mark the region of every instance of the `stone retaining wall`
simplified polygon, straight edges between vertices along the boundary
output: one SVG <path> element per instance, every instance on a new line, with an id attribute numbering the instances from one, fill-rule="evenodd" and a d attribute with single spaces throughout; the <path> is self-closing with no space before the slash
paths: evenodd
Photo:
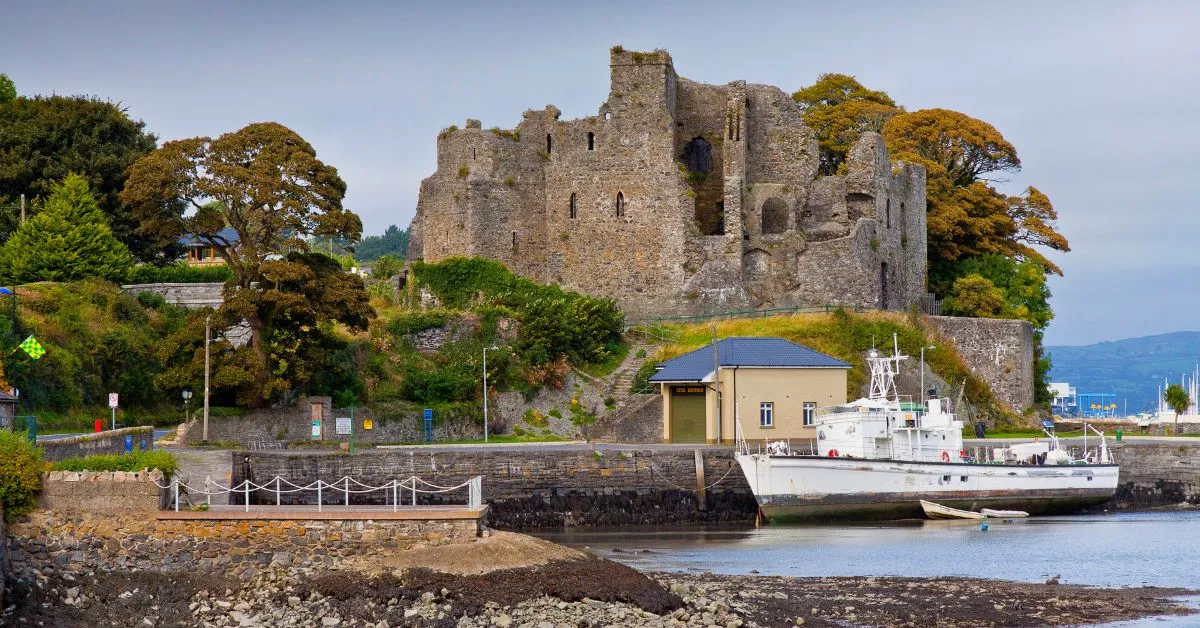
<path id="1" fill-rule="evenodd" d="M 77 472 L 53 471 L 43 475 L 42 489 L 38 499 L 38 507 L 65 513 L 122 514 L 137 512 L 155 512 L 161 507 L 163 491 L 158 485 L 167 485 L 162 472 L 155 470 L 150 472 Z"/>
<path id="2" fill-rule="evenodd" d="M 165 571 L 204 568 L 225 568 L 253 570 L 269 566 L 318 566 L 335 568 L 360 556 L 376 559 L 397 554 L 418 544 L 431 545 L 471 541 L 480 533 L 477 520 L 224 520 L 218 519 L 158 520 L 151 513 L 110 516 L 38 510 L 9 528 L 11 572 L 15 578 L 28 579 L 45 570 L 76 572 L 91 570 L 131 569 Z"/>
<path id="3" fill-rule="evenodd" d="M 206 307 L 219 308 L 223 302 L 223 293 L 224 283 L 171 283 L 137 284 L 122 285 L 122 289 L 126 292 L 135 295 L 145 292 L 151 292 L 159 294 L 169 303 L 193 309 Z"/>
<path id="4" fill-rule="evenodd" d="M 1120 509 L 1131 509 L 1177 505 L 1183 503 L 1200 505 L 1200 443 L 1146 443 L 1125 442 L 1112 445 L 1114 458 L 1121 468 L 1118 488 L 1110 506 Z"/>
<path id="5" fill-rule="evenodd" d="M 999 402 L 1019 413 L 1034 404 L 1033 380 L 1033 329 L 1029 322 L 1018 320 L 931 316 L 924 318 L 945 339 L 952 343 L 969 368 L 987 383 Z"/>
<path id="6" fill-rule="evenodd" d="M 44 459 L 54 461 L 97 454 L 122 454 L 126 452 L 125 437 L 132 436 L 132 447 L 133 451 L 153 449 L 153 426 L 140 426 L 100 432 L 60 439 L 38 442 L 44 451 Z"/>
<path id="7" fill-rule="evenodd" d="M 696 488 L 698 475 L 694 448 L 595 450 L 587 448 L 558 449 L 531 447 L 480 451 L 467 449 L 439 450 L 412 448 L 364 451 L 356 455 L 321 453 L 277 452 L 233 452 L 233 481 L 235 486 L 249 475 L 257 482 L 265 482 L 277 475 L 303 486 L 319 479 L 332 481 L 348 475 L 374 487 L 413 475 L 440 486 L 455 485 L 481 474 L 484 500 L 489 506 L 488 521 L 493 527 L 511 529 L 552 526 L 658 524 L 712 522 L 753 519 L 757 504 L 729 448 L 702 448 L 703 486 L 715 485 L 704 492 L 705 510 L 701 510 Z M 441 501 L 432 496 L 419 497 L 419 503 L 465 503 L 465 489 Z M 285 503 L 313 504 L 316 494 L 296 493 L 284 497 Z M 351 496 L 351 503 L 385 503 L 383 491 L 373 495 Z M 344 496 L 330 490 L 322 496 L 326 504 L 342 503 Z M 274 493 L 263 492 L 251 500 L 274 503 Z"/>

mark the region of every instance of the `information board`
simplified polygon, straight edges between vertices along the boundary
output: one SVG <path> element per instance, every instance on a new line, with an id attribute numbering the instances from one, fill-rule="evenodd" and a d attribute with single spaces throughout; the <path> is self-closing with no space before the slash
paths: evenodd
<path id="1" fill-rule="evenodd" d="M 338 435 L 350 435 L 352 428 L 352 420 L 348 417 L 337 417 L 335 420 L 335 433 Z"/>

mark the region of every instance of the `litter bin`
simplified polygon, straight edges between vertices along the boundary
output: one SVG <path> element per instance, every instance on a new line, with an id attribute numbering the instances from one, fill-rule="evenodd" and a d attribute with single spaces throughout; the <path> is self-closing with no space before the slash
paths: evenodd
<path id="1" fill-rule="evenodd" d="M 1117 429 L 1115 435 L 1115 439 L 1117 442 L 1121 442 L 1123 437 L 1123 430 L 1121 429 Z"/>

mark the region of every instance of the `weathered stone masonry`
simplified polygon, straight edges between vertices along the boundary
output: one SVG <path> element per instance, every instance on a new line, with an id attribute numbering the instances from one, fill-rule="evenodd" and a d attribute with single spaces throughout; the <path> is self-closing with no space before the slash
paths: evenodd
<path id="1" fill-rule="evenodd" d="M 481 474 L 484 500 L 489 506 L 488 525 L 499 528 L 515 529 L 546 526 L 648 524 L 752 520 L 756 510 L 754 499 L 742 474 L 728 449 L 702 449 L 704 476 L 706 510 L 699 510 L 694 449 L 603 449 L 599 455 L 588 449 L 521 451 L 428 450 L 409 448 L 346 455 L 279 452 L 234 452 L 233 483 L 240 483 L 248 472 L 259 483 L 278 475 L 297 484 L 308 484 L 319 478 L 329 482 L 348 475 L 373 486 L 414 475 L 440 486 L 454 485 Z M 315 503 L 315 494 L 295 494 L 295 503 Z M 328 503 L 341 503 L 341 494 L 325 494 Z M 462 503 L 466 493 L 455 494 L 450 503 Z M 274 494 L 261 494 L 257 499 L 274 501 Z M 382 492 L 373 500 L 382 504 Z M 352 504 L 369 497 L 352 498 Z"/>
<path id="2" fill-rule="evenodd" d="M 556 107 L 527 111 L 515 130 L 484 130 L 477 119 L 438 135 L 438 172 L 423 181 L 410 242 L 409 257 L 434 262 L 456 254 L 500 259 L 523 276 L 615 299 L 632 316 L 662 316 L 776 306 L 836 304 L 887 309 L 908 307 L 924 292 L 926 248 L 925 175 L 922 167 L 890 161 L 880 135 L 866 132 L 848 156 L 846 174 L 817 176 L 818 144 L 791 98 L 779 88 L 736 81 L 723 85 L 706 85 L 678 77 L 667 52 L 631 52 L 616 48 L 610 52 L 611 88 L 596 116 L 560 122 Z"/>
<path id="3" fill-rule="evenodd" d="M 51 461 L 56 461 L 74 457 L 80 457 L 99 454 L 125 454 L 125 436 L 131 436 L 133 451 L 146 450 L 153 448 L 153 427 L 143 426 L 95 433 L 41 442 L 45 459 Z"/>
<path id="4" fill-rule="evenodd" d="M 1033 328 L 1027 321 L 1017 320 L 931 316 L 924 319 L 944 338 L 950 341 L 971 370 L 988 384 L 999 402 L 1019 413 L 1034 404 Z"/>

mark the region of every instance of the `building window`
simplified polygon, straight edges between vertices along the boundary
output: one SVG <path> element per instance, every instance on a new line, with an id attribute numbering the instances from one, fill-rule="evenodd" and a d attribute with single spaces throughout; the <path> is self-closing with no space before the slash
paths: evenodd
<path id="1" fill-rule="evenodd" d="M 475 160 L 476 158 L 476 149 L 474 148 L 472 148 L 472 159 Z"/>
<path id="2" fill-rule="evenodd" d="M 546 139 L 546 150 L 547 154 L 552 153 L 552 136 L 549 134 L 547 134 Z"/>
<path id="3" fill-rule="evenodd" d="M 590 151 L 594 150 L 594 133 L 590 131 L 587 135 L 588 149 Z"/>
<path id="4" fill-rule="evenodd" d="M 518 247 L 517 235 L 517 231 L 512 231 L 511 235 L 512 241 L 512 251 L 516 251 Z"/>
<path id="5" fill-rule="evenodd" d="M 803 402 L 803 426 L 813 426 L 815 421 L 815 411 L 817 406 L 816 402 Z"/>
<path id="6" fill-rule="evenodd" d="M 577 195 L 573 192 L 570 197 L 569 206 L 569 218 L 573 219 L 577 219 Z"/>
<path id="7" fill-rule="evenodd" d="M 773 402 L 760 402 L 760 427 L 773 427 Z"/>
<path id="8" fill-rule="evenodd" d="M 624 193 L 618 192 L 616 199 L 616 213 L 617 217 L 623 217 L 625 214 L 625 210 L 623 194 Z"/>
<path id="9" fill-rule="evenodd" d="M 890 228 L 890 199 L 887 199 L 885 207 L 885 224 L 886 228 Z"/>

